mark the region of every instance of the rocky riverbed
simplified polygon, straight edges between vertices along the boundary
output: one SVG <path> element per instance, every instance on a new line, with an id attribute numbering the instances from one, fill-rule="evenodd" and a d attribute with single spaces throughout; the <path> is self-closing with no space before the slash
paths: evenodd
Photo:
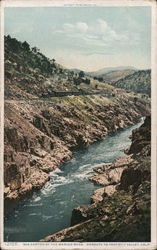
<path id="1" fill-rule="evenodd" d="M 145 120 L 143 125 L 139 126 L 141 127 L 132 131 L 132 143 L 130 147 L 127 151 L 128 155 L 118 159 L 112 164 L 102 164 L 96 167 L 95 168 L 95 175 L 91 177 L 91 180 L 103 186 L 101 188 L 96 190 L 91 199 L 91 205 L 79 206 L 72 211 L 71 227 L 64 229 L 59 232 L 52 235 L 48 236 L 41 240 L 47 242 L 52 241 L 71 241 L 82 242 L 86 241 L 119 242 L 137 242 L 150 242 L 150 191 L 151 187 L 150 183 L 151 179 L 151 143 L 150 145 L 151 137 L 151 118 L 149 115 Z"/>

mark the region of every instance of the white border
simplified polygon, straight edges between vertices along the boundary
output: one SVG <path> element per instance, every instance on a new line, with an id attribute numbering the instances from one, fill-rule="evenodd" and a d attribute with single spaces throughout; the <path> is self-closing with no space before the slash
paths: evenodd
<path id="1" fill-rule="evenodd" d="M 59 6 L 63 7 L 61 6 L 82 6 L 86 7 L 93 6 L 153 6 L 155 2 L 155 0 L 1 0 L 4 7 L 34 7 Z"/>
<path id="2" fill-rule="evenodd" d="M 104 250 L 111 249 L 128 249 L 132 250 L 135 249 L 146 250 L 150 249 L 154 250 L 157 249 L 157 239 L 156 235 L 157 231 L 157 218 L 156 201 L 157 189 L 156 176 L 157 172 L 156 167 L 157 160 L 156 156 L 157 148 L 156 144 L 157 142 L 157 135 L 156 131 L 157 127 L 157 99 L 156 101 L 157 91 L 156 83 L 157 75 L 156 61 L 157 55 L 157 14 L 157 5 L 155 0 L 136 0 L 109 0 L 51 0 L 39 0 L 35 1 L 31 0 L 1 0 L 0 5 L 0 15 L 1 19 L 0 36 L 1 34 L 0 53 L 1 64 L 0 71 L 0 78 L 1 82 L 0 91 L 1 102 L 0 111 L 0 121 L 1 125 L 0 132 L 1 143 L 0 144 L 1 176 L 0 188 L 1 190 L 0 194 L 1 202 L 1 220 L 0 224 L 1 230 L 1 249 L 10 249 L 14 250 L 21 249 L 21 250 L 26 249 L 77 249 L 77 250 L 82 249 L 106 249 Z M 151 122 L 152 129 L 151 136 L 152 134 L 151 147 L 152 149 L 151 162 L 151 210 L 152 214 L 151 219 L 151 225 L 152 239 L 151 243 L 118 243 L 114 242 L 110 243 L 105 243 L 101 242 L 97 243 L 75 243 L 77 242 L 65 243 L 62 242 L 58 243 L 54 242 L 50 243 L 39 242 L 35 243 L 16 242 L 12 243 L 8 242 L 3 242 L 3 176 L 3 172 L 2 168 L 3 164 L 3 136 L 4 138 L 3 132 L 4 126 L 3 122 L 4 114 L 4 8 L 7 7 L 51 7 L 49 6 L 55 7 L 53 6 L 63 7 L 61 6 L 70 7 L 79 7 L 114 6 L 148 6 L 152 7 L 152 17 L 151 56 L 152 84 L 151 93 L 152 117 L 152 124 Z"/>

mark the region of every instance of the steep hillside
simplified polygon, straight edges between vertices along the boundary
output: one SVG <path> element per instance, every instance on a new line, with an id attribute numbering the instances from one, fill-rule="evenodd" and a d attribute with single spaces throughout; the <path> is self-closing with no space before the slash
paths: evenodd
<path id="1" fill-rule="evenodd" d="M 147 94 L 149 97 L 151 94 L 151 70 L 142 70 L 135 72 L 132 74 L 125 77 L 124 78 L 117 81 L 112 84 L 114 86 L 120 88 L 125 88 L 123 89 L 134 91 L 136 93 L 140 93 Z"/>
<path id="2" fill-rule="evenodd" d="M 81 147 L 86 147 L 90 144 L 105 137 L 109 133 L 126 127 L 137 122 L 139 118 L 150 113 L 150 100 L 134 94 L 125 92 L 125 90 L 117 89 L 107 84 L 100 84 L 91 78 L 86 78 L 82 73 L 76 74 L 69 70 L 64 68 L 53 60 L 49 59 L 39 52 L 37 48 L 31 48 L 27 42 L 22 43 L 8 36 L 5 39 L 5 109 L 4 148 L 4 168 L 5 202 L 16 200 L 37 189 L 41 188 L 49 178 L 49 172 L 60 166 L 65 161 L 72 157 L 72 150 Z"/>
<path id="3" fill-rule="evenodd" d="M 99 81 L 94 81 L 93 78 L 87 77 L 85 76 L 83 71 L 75 72 L 67 69 L 56 63 L 55 59 L 50 59 L 43 55 L 38 48 L 35 47 L 31 48 L 27 42 L 21 42 L 16 39 L 9 36 L 5 36 L 5 97 L 11 99 L 29 99 L 36 98 L 69 95 L 78 95 L 96 93 L 102 89 L 106 92 L 110 91 L 111 93 L 113 88 L 111 86 L 107 85 L 100 84 Z"/>
<path id="4" fill-rule="evenodd" d="M 103 164 L 95 168 L 96 175 L 91 178 L 91 180 L 103 186 L 101 189 L 96 190 L 92 198 L 92 205 L 79 206 L 73 210 L 71 221 L 71 227 L 64 229 L 57 233 L 46 237 L 42 241 L 50 242 L 59 241 L 68 242 L 72 241 L 77 242 L 150 242 L 150 225 L 151 221 L 150 212 L 151 214 L 150 194 L 151 184 L 150 186 L 151 176 L 150 172 L 151 166 L 150 154 L 151 129 L 151 119 L 149 115 L 145 120 L 144 124 L 139 128 L 133 131 L 132 138 L 132 142 L 128 156 L 120 158 L 113 163 Z"/>
<path id="5" fill-rule="evenodd" d="M 135 72 L 136 72 L 135 70 L 131 69 L 127 69 L 123 70 L 117 70 L 109 72 L 99 76 L 100 77 L 102 77 L 105 82 L 110 82 L 108 83 L 113 82 L 114 82 L 124 78 L 125 77 L 134 73 Z"/>

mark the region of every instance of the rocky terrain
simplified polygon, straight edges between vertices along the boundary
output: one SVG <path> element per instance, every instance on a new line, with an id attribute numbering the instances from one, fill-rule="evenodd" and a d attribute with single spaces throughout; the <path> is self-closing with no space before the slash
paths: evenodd
<path id="1" fill-rule="evenodd" d="M 131 98 L 129 102 L 124 97 L 111 99 L 104 97 L 92 96 L 88 97 L 63 97 L 60 104 L 60 98 L 55 98 L 51 101 L 44 102 L 42 101 L 23 101 L 5 100 L 5 121 L 4 140 L 5 146 L 4 151 L 5 167 L 4 171 L 5 185 L 5 199 L 16 199 L 30 192 L 35 189 L 42 187 L 49 178 L 48 173 L 53 170 L 66 160 L 70 159 L 72 155 L 72 150 L 81 147 L 86 147 L 91 143 L 104 138 L 109 132 L 124 128 L 135 123 L 140 117 L 145 115 L 148 111 L 148 107 L 145 106 L 142 100 L 135 104 Z M 129 112 L 124 108 L 128 107 Z"/>
<path id="2" fill-rule="evenodd" d="M 4 111 L 5 115 L 4 132 L 4 193 L 6 208 L 9 202 L 13 202 L 25 196 L 42 187 L 49 178 L 49 173 L 58 167 L 65 161 L 69 160 L 72 156 L 72 150 L 87 146 L 95 141 L 103 139 L 108 133 L 124 128 L 137 122 L 141 116 L 145 116 L 150 113 L 150 102 L 149 98 L 143 98 L 140 94 L 126 93 L 125 90 L 117 89 L 107 84 L 103 84 L 98 81 L 91 78 L 86 78 L 82 72 L 78 74 L 64 68 L 60 65 L 44 56 L 36 47 L 31 48 L 27 42 L 22 43 L 8 36 L 5 39 L 5 104 Z"/>
<path id="3" fill-rule="evenodd" d="M 117 159 L 114 163 L 102 164 L 96 167 L 95 168 L 95 175 L 90 179 L 103 187 L 96 190 L 91 200 L 91 205 L 79 206 L 73 210 L 71 221 L 71 227 L 62 230 L 52 235 L 48 236 L 41 241 L 51 242 L 56 241 L 65 241 L 69 242 L 73 241 L 78 242 L 86 242 L 90 241 L 101 242 L 150 242 L 150 191 L 151 187 L 150 183 L 151 179 L 151 174 L 150 170 L 151 166 L 151 161 L 150 157 L 151 153 L 151 117 L 147 116 L 143 125 L 133 131 L 132 136 L 132 142 L 130 148 L 128 149 L 127 156 Z"/>

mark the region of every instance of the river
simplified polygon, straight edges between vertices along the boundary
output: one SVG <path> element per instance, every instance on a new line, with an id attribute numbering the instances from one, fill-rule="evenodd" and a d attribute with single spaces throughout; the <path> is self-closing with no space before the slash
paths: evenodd
<path id="1" fill-rule="evenodd" d="M 117 158 L 124 155 L 124 149 L 128 147 L 131 142 L 129 138 L 133 129 L 139 127 L 142 123 L 142 119 L 139 123 L 124 130 L 113 133 L 108 136 L 103 140 L 90 145 L 87 149 L 81 150 L 73 153 L 73 158 L 69 161 L 63 164 L 61 168 L 51 173 L 51 178 L 41 190 L 35 193 L 30 197 L 20 201 L 17 207 L 4 218 L 4 235 L 5 241 L 20 242 L 33 242 L 38 241 L 46 236 L 54 233 L 70 225 L 71 216 L 73 208 L 77 207 L 78 205 L 89 204 L 93 191 L 100 187 L 89 181 L 89 177 L 93 175 L 93 167 L 98 164 L 108 162 L 112 162 Z"/>

